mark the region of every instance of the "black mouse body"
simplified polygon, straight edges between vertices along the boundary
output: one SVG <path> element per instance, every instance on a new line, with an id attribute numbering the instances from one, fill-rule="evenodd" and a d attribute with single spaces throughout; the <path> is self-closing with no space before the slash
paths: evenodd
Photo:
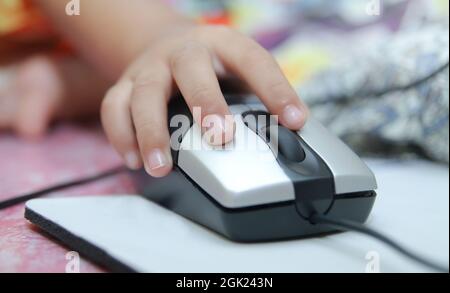
<path id="1" fill-rule="evenodd" d="M 330 227 L 310 224 L 308 217 L 313 213 L 321 213 L 362 223 L 366 221 L 372 209 L 376 196 L 377 183 L 373 173 L 359 157 L 339 139 L 324 128 L 320 123 L 310 118 L 303 129 L 297 132 L 291 131 L 279 125 L 268 113 L 262 104 L 244 100 L 237 102 L 229 102 L 231 112 L 235 115 L 236 131 L 234 142 L 220 147 L 213 147 L 203 141 L 200 128 L 194 123 L 185 104 L 177 101 L 171 103 L 170 108 L 171 134 L 178 133 L 178 137 L 172 142 L 173 146 L 174 170 L 165 178 L 152 178 L 143 171 L 132 172 L 138 192 L 147 198 L 197 223 L 207 227 L 235 241 L 246 242 L 269 241 L 310 236 L 334 231 Z M 174 123 L 172 117 L 182 114 L 189 118 L 188 126 L 181 130 L 179 123 Z"/>

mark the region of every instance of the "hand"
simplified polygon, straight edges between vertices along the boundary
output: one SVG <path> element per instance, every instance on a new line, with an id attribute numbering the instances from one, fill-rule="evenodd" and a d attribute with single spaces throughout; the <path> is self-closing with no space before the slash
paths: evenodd
<path id="1" fill-rule="evenodd" d="M 120 79 L 108 92 L 102 104 L 101 115 L 104 128 L 110 141 L 124 159 L 129 168 L 138 169 L 144 165 L 147 172 L 154 177 L 166 176 L 172 168 L 172 162 L 167 121 L 167 104 L 172 93 L 178 88 L 192 112 L 194 107 L 200 107 L 202 115 L 195 120 L 200 125 L 205 126 L 202 122 L 205 117 L 214 117 L 221 123 L 219 136 L 224 139 L 212 140 L 226 143 L 233 139 L 234 128 L 226 125 L 225 115 L 231 115 L 219 86 L 218 77 L 227 72 L 232 73 L 241 78 L 262 101 L 272 114 L 279 115 L 280 123 L 293 130 L 298 130 L 303 126 L 308 115 L 308 109 L 302 102 L 283 74 L 273 56 L 254 41 L 228 28 L 219 26 L 194 26 L 173 31 L 158 38 L 129 67 Z"/>
<path id="2" fill-rule="evenodd" d="M 5 76 L 4 81 L 0 87 L 0 129 L 13 130 L 23 137 L 28 138 L 34 138 L 43 135 L 50 121 L 54 114 L 61 92 L 61 87 L 62 81 L 57 73 L 56 66 L 46 58 L 41 57 L 32 58 L 21 63 L 10 67 L 7 71 L 2 71 Z"/>
<path id="3" fill-rule="evenodd" d="M 0 130 L 12 130 L 24 138 L 33 139 L 42 137 L 53 120 L 58 119 L 67 119 L 82 118 L 98 114 L 101 102 L 108 83 L 97 75 L 90 66 L 75 57 L 67 57 L 55 59 L 45 55 L 37 55 L 16 63 L 7 69 L 3 69 L 0 78 Z"/>

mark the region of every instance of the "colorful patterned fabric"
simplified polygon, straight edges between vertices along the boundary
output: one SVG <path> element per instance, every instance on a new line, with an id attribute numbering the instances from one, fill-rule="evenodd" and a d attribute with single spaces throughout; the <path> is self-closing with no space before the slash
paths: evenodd
<path id="1" fill-rule="evenodd" d="M 341 62 L 318 74 L 307 83 L 300 86 L 300 92 L 311 108 L 315 116 L 324 122 L 328 127 L 346 140 L 350 145 L 364 153 L 400 156 L 415 153 L 437 161 L 449 163 L 449 49 L 448 27 L 433 26 L 394 36 L 368 51 L 364 51 Z"/>
<path id="2" fill-rule="evenodd" d="M 449 2 L 445 0 L 402 0 L 398 1 L 380 0 L 380 15 L 371 15 L 367 11 L 368 5 L 376 1 L 322 0 L 284 1 L 264 0 L 243 0 L 209 1 L 208 7 L 202 6 L 203 1 L 175 1 L 182 9 L 199 18 L 203 15 L 219 15 L 222 9 L 228 10 L 229 24 L 251 35 L 274 53 L 286 75 L 312 109 L 313 114 L 354 148 L 363 154 L 382 155 L 418 155 L 442 162 L 449 163 L 449 112 L 448 73 L 449 47 L 448 34 Z"/>

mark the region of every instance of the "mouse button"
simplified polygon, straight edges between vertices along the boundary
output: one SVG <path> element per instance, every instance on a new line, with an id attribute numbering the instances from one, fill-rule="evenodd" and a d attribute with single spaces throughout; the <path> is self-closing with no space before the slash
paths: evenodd
<path id="1" fill-rule="evenodd" d="M 283 159 L 283 163 L 291 170 L 302 176 L 305 180 L 308 178 L 317 176 L 317 174 L 323 174 L 324 170 L 328 170 L 318 155 L 315 153 L 300 139 L 305 155 L 304 161 L 299 162 L 295 162 L 287 160 L 288 159 Z"/>
<path id="2" fill-rule="evenodd" d="M 271 125 L 277 125 L 278 123 L 277 119 L 269 113 L 265 111 L 259 110 L 253 110 L 242 113 L 242 119 L 245 125 L 252 130 L 258 134 L 262 134 L 264 133 L 264 129 Z"/>
<path id="3" fill-rule="evenodd" d="M 200 129 L 194 125 L 184 139 L 179 154 L 178 167 L 187 177 L 221 205 L 228 208 L 238 208 L 295 200 L 295 194 L 292 183 L 277 161 L 269 147 L 262 138 L 245 126 L 241 119 L 236 119 L 236 136 L 233 144 L 222 150 L 216 150 L 205 145 L 208 148 L 198 149 L 191 147 L 201 141 Z"/>
<path id="4" fill-rule="evenodd" d="M 274 158 L 273 155 L 266 145 L 268 151 L 258 152 L 232 149 L 228 151 L 180 151 L 179 167 L 192 181 L 222 206 L 229 208 L 241 208 L 251 206 L 266 204 L 274 202 L 287 201 L 295 199 L 295 194 L 293 190 L 291 182 Z"/>
<path id="5" fill-rule="evenodd" d="M 255 103 L 252 103 L 248 104 L 249 108 L 254 111 L 263 111 L 268 112 L 267 108 L 259 101 Z"/>
<path id="6" fill-rule="evenodd" d="M 362 191 L 373 190 L 377 188 L 377 184 L 375 176 L 362 159 L 341 140 L 336 136 L 330 132 L 320 123 L 312 117 L 310 117 L 304 127 L 298 133 L 302 140 L 317 154 L 330 170 L 334 178 L 336 194 L 341 194 L 358 192 Z"/>
<path id="7" fill-rule="evenodd" d="M 234 105 L 230 105 L 229 108 L 231 114 L 236 115 L 240 115 L 245 112 L 251 111 L 251 108 L 246 105 L 242 104 L 236 104 Z"/>
<path id="8" fill-rule="evenodd" d="M 282 126 L 278 125 L 272 125 L 272 126 L 264 128 L 264 131 L 266 139 L 272 147 L 272 149 L 276 150 L 278 155 L 279 155 L 291 162 L 298 163 L 305 161 L 306 154 L 301 142 L 300 138 L 292 131 Z"/>

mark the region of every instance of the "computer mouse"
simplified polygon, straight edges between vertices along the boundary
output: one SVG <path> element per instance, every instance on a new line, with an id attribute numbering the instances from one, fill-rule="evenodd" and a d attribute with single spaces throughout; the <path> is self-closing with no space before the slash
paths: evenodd
<path id="1" fill-rule="evenodd" d="M 169 121 L 177 115 L 183 115 L 189 119 L 189 124 L 172 144 L 173 148 L 174 170 L 165 178 L 152 178 L 142 170 L 133 172 L 133 177 L 138 192 L 147 198 L 182 216 L 221 234 L 231 240 L 241 242 L 260 242 L 312 236 L 334 231 L 329 226 L 312 224 L 308 219 L 314 212 L 363 223 L 368 217 L 372 209 L 376 196 L 377 183 L 374 175 L 368 167 L 350 148 L 313 118 L 309 118 L 305 126 L 299 131 L 292 131 L 278 124 L 263 105 L 251 99 L 229 99 L 230 110 L 234 116 L 236 130 L 233 142 L 223 146 L 212 146 L 205 142 L 200 127 L 194 123 L 186 105 L 179 99 L 169 105 Z M 180 133 L 179 124 L 171 122 L 170 133 Z"/>

